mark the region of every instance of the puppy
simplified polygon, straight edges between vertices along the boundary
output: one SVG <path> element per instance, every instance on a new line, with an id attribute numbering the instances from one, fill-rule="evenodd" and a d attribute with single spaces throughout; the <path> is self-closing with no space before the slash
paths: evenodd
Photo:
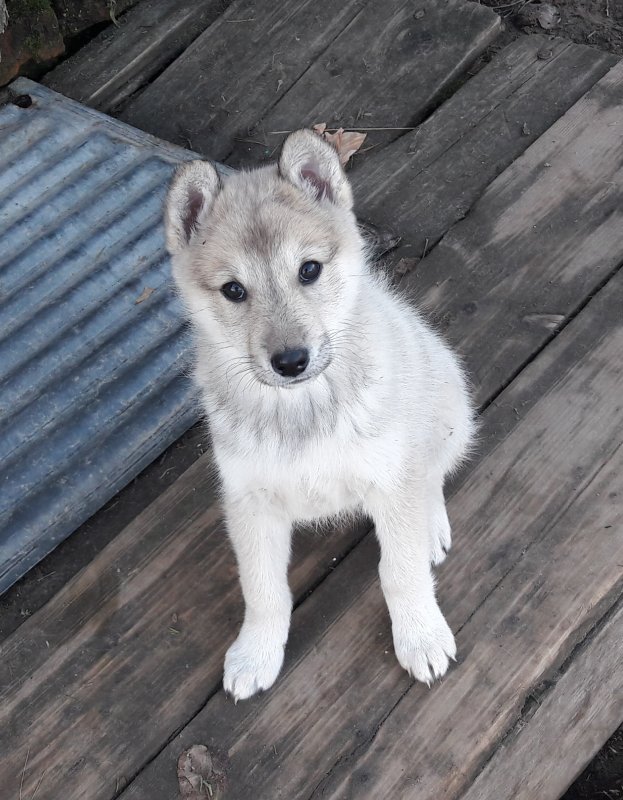
<path id="1" fill-rule="evenodd" d="M 238 700 L 270 687 L 281 670 L 293 604 L 287 578 L 293 524 L 355 512 L 372 517 L 381 549 L 380 580 L 390 614 L 396 658 L 412 676 L 427 683 L 444 674 L 455 653 L 454 637 L 437 603 L 431 565 L 441 563 L 452 543 L 443 495 L 444 478 L 465 458 L 473 432 L 473 416 L 462 371 L 454 355 L 418 314 L 369 264 L 353 211 L 353 195 L 334 148 L 311 131 L 300 130 L 287 137 L 278 163 L 222 179 L 210 163 L 197 161 L 186 164 L 176 173 L 167 198 L 166 234 L 174 275 L 196 334 L 196 377 L 208 419 L 221 481 L 227 527 L 237 560 L 245 606 L 244 623 L 224 662 L 224 688 Z"/>

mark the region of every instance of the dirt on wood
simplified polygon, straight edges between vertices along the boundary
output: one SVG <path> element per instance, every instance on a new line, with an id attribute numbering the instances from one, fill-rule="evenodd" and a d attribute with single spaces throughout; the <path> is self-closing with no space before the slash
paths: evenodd
<path id="1" fill-rule="evenodd" d="M 623 725 L 612 736 L 585 770 L 560 800 L 623 800 Z"/>
<path id="2" fill-rule="evenodd" d="M 505 41 L 525 33 L 549 33 L 567 38 L 574 42 L 599 48 L 623 56 L 623 0 L 555 0 L 551 2 L 535 0 L 481 0 L 481 4 L 494 9 L 501 17 L 505 26 Z"/>

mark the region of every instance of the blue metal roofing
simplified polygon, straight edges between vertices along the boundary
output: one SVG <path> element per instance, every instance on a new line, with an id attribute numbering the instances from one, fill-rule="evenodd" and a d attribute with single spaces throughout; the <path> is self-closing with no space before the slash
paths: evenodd
<path id="1" fill-rule="evenodd" d="M 0 108 L 0 588 L 1 593 L 107 501 L 199 417 L 195 391 L 186 374 L 189 355 L 189 335 L 173 291 L 161 220 L 165 189 L 176 164 L 198 156 L 158 140 L 28 80 L 20 78 L 11 85 L 12 94 L 30 97 Z"/>

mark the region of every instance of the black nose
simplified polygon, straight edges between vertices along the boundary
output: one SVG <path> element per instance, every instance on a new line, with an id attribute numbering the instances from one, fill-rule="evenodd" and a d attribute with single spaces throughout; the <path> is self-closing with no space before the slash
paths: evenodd
<path id="1" fill-rule="evenodd" d="M 309 354 L 308 350 L 304 348 L 287 350 L 272 355 L 271 364 L 275 372 L 285 377 L 294 377 L 304 372 L 309 363 Z"/>

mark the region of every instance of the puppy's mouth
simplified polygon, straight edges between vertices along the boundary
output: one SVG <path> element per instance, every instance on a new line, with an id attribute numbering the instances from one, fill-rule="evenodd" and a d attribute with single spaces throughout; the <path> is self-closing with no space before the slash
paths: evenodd
<path id="1" fill-rule="evenodd" d="M 258 370 L 256 373 L 257 380 L 262 384 L 273 388 L 284 389 L 294 389 L 299 386 L 313 381 L 323 374 L 331 362 L 331 357 L 329 355 L 316 359 L 305 371 L 298 375 L 293 377 L 282 376 L 271 370 Z"/>

